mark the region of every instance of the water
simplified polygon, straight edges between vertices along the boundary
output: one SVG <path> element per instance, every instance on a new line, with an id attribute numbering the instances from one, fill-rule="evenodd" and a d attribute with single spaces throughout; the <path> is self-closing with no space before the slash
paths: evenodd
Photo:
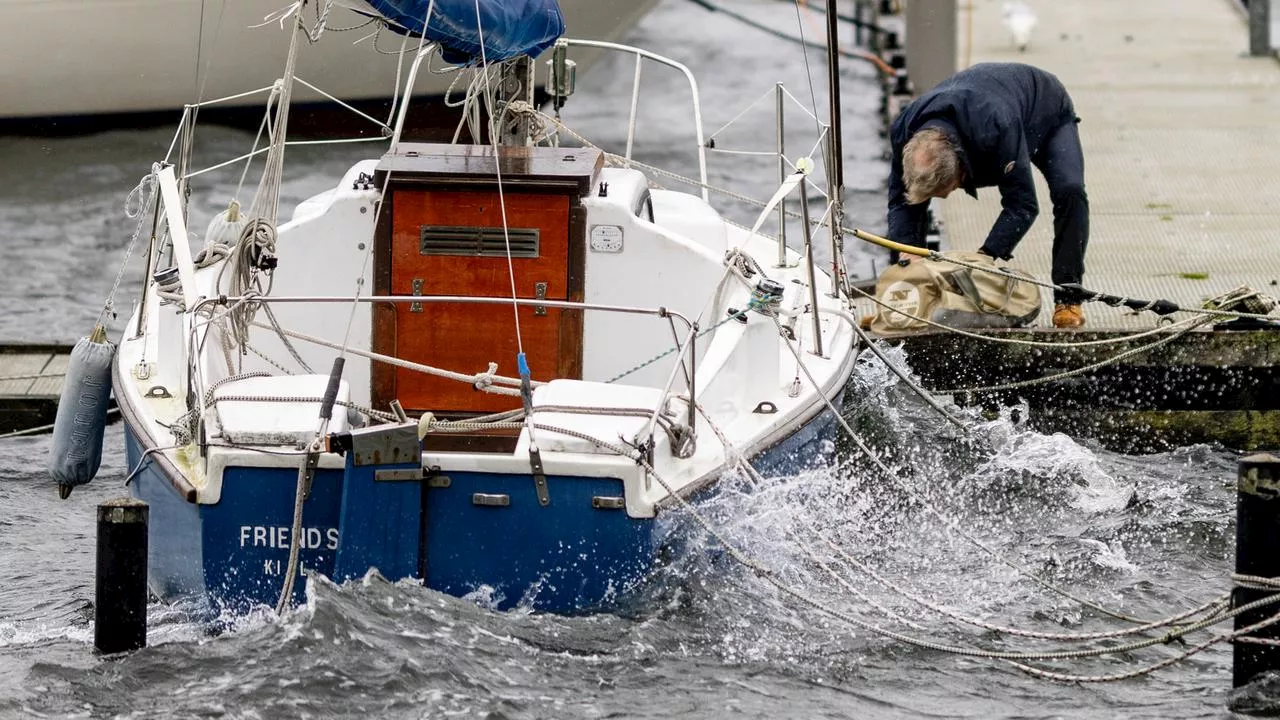
<path id="1" fill-rule="evenodd" d="M 98 480 L 61 502 L 42 469 L 48 437 L 0 438 L 0 717 L 379 717 L 594 718 L 609 717 L 984 718 L 1225 717 L 1231 654 L 1221 645 L 1146 677 L 1113 684 L 1057 684 L 1031 678 L 1006 663 L 913 648 L 851 625 L 785 594 L 736 563 L 684 512 L 667 521 L 679 548 L 623 613 L 579 618 L 491 612 L 472 603 L 375 577 L 341 588 L 313 579 L 309 606 L 283 618 L 249 616 L 214 635 L 173 607 L 150 607 L 150 647 L 124 658 L 101 659 L 92 652 L 93 541 L 96 503 L 120 494 L 125 468 L 121 427 L 114 425 Z M 977 423 L 971 438 L 956 435 L 877 364 L 866 363 L 852 381 L 845 415 L 900 479 L 883 476 L 842 440 L 841 464 L 756 486 L 739 477 L 699 511 L 724 539 L 773 572 L 783 586 L 848 617 L 947 645 L 1028 650 L 1051 645 L 960 627 L 873 582 L 843 561 L 847 556 L 932 602 L 990 623 L 1058 633 L 1123 627 L 1041 588 L 961 537 L 920 503 L 936 508 L 1001 557 L 1114 609 L 1149 619 L 1191 608 L 1226 591 L 1232 558 L 1235 453 L 1202 445 L 1144 457 L 1114 455 L 1083 440 L 1033 433 L 1007 416 Z M 125 194 L 169 143 L 168 130 L 142 129 L 66 139 L 1 138 L 0 256 L 7 281 L 0 289 L 0 336 L 9 341 L 72 341 L 92 326 L 113 281 L 134 223 L 121 214 Z M 804 63 L 796 49 L 679 0 L 667 0 L 633 32 L 629 41 L 677 57 L 699 74 L 708 129 L 723 125 L 780 76 L 798 97 L 808 97 Z M 847 171 L 851 224 L 882 226 L 883 149 L 868 68 L 853 66 L 844 73 Z M 694 172 L 683 87 L 651 72 L 636 157 Z M 620 144 L 628 104 L 595 105 L 605 88 L 632 76 L 629 63 L 614 63 L 584 76 L 565 117 L 600 143 Z M 342 147 L 292 150 L 284 206 L 322 190 L 364 150 Z M 1067 672 L 1112 675 L 1180 653 L 1175 644 L 1103 659 L 1035 665 Z M 720 148 L 773 143 L 772 97 L 719 140 Z M 238 172 L 213 176 L 192 210 L 197 230 L 234 188 Z M 758 158 L 715 155 L 709 172 L 716 182 L 760 175 Z M 734 6 L 784 29 L 796 27 L 795 11 L 782 4 L 740 2 Z M 214 155 L 238 150 L 248 137 L 234 130 L 214 130 L 197 150 Z M 789 147 L 802 148 L 808 124 L 789 117 Z M 773 190 L 766 178 L 738 188 L 760 198 Z M 821 57 L 811 55 L 808 66 L 821 89 Z M 125 289 L 142 273 L 135 261 L 126 271 Z M 848 249 L 853 268 L 874 256 Z M 122 310 L 132 301 L 127 288 L 115 300 Z M 755 213 L 724 206 L 747 223 Z"/>

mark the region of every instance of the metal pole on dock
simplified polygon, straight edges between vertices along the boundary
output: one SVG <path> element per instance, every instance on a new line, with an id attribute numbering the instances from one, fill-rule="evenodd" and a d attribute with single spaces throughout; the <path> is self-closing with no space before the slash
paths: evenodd
<path id="1" fill-rule="evenodd" d="M 827 11 L 827 48 L 831 135 L 827 146 L 830 152 L 826 162 L 831 208 L 828 227 L 831 240 L 832 297 L 840 297 L 845 277 L 844 268 L 842 228 L 844 220 L 844 184 L 840 86 L 839 65 L 838 8 L 834 0 L 829 0 Z"/>
<path id="2" fill-rule="evenodd" d="M 958 13 L 956 0 L 930 0 L 930 2 L 910 2 L 906 5 L 904 20 L 906 69 L 916 92 L 922 94 L 957 71 L 957 57 Z"/>
<path id="3" fill-rule="evenodd" d="M 1256 0 L 1247 4 L 1250 52 L 1250 56 L 1266 56 L 1275 53 L 1272 45 L 1271 28 L 1272 0 Z"/>
<path id="4" fill-rule="evenodd" d="M 1236 574 L 1261 578 L 1280 578 L 1280 491 L 1280 458 L 1270 454 L 1255 454 L 1241 458 L 1238 463 L 1237 506 Z M 1280 647 L 1249 642 L 1247 638 L 1280 639 L 1280 624 L 1274 624 L 1238 639 L 1233 645 L 1233 688 L 1244 685 L 1264 671 L 1280 669 Z M 1236 607 L 1280 592 L 1280 588 L 1260 587 L 1241 580 L 1232 591 L 1232 606 Z M 1233 626 L 1238 630 L 1264 620 L 1280 611 L 1280 607 L 1269 605 L 1236 615 Z"/>
<path id="5" fill-rule="evenodd" d="M 107 654 L 130 651 L 145 647 L 147 630 L 147 567 L 149 506 L 144 501 L 123 496 L 103 503 L 98 507 L 94 645 L 102 653 Z"/>

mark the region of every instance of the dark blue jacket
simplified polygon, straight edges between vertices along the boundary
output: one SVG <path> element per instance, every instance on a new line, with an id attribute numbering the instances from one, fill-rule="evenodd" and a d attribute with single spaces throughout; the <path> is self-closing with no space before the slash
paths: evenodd
<path id="1" fill-rule="evenodd" d="M 1031 226 L 1038 212 L 1030 161 L 1048 135 L 1061 124 L 1075 121 L 1074 109 L 1066 89 L 1054 75 L 1029 65 L 1013 63 L 984 63 L 956 73 L 905 107 L 891 126 L 892 163 L 888 186 L 888 231 L 890 239 L 917 246 L 925 246 L 928 203 L 907 205 L 902 174 L 903 147 L 913 134 L 924 127 L 936 127 L 947 133 L 958 145 L 965 191 L 976 198 L 976 187 L 999 186 L 1003 208 L 982 247 L 1006 257 Z"/>

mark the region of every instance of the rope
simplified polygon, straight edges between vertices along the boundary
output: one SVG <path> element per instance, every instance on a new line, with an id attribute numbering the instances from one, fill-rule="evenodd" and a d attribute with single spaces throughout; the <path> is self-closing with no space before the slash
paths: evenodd
<path id="1" fill-rule="evenodd" d="M 1079 293 L 1082 288 L 1059 285 L 1038 279 L 1031 275 L 1012 275 L 998 267 L 994 268 L 970 262 L 931 250 L 926 257 L 931 260 L 945 262 L 970 269 L 1012 278 L 1016 280 L 1054 291 L 1061 291 L 1069 293 Z M 1086 291 L 1092 293 L 1086 300 L 1099 302 L 1114 307 L 1124 306 L 1133 308 L 1134 315 L 1146 310 L 1155 309 L 1167 301 L 1141 301 L 1122 296 Z M 1243 318 L 1273 321 L 1277 319 L 1268 313 L 1243 312 L 1204 307 L 1195 308 L 1176 306 L 1175 311 L 1221 318 L 1239 319 Z M 857 237 L 861 231 L 855 229 L 849 231 Z"/>
<path id="2" fill-rule="evenodd" d="M 1212 615 L 1229 602 L 1230 594 L 1224 594 L 1197 607 L 1167 618 L 1154 621 L 1139 626 L 1112 631 L 1088 633 L 1052 633 L 1028 630 L 998 625 L 962 615 L 910 592 L 880 575 L 871 568 L 850 555 L 828 538 L 813 531 L 836 553 L 840 560 L 872 578 L 876 582 L 907 599 L 933 612 L 961 623 L 1006 635 L 1036 639 L 1070 642 L 1094 641 L 1140 634 L 1171 625 L 1176 625 L 1179 621 L 1205 613 Z"/>
<path id="3" fill-rule="evenodd" d="M 276 318 L 269 304 L 264 304 L 263 309 L 272 327 L 286 349 L 297 364 L 308 374 L 314 374 L 314 370 L 304 361 L 284 331 L 282 327 Z"/>
<path id="4" fill-rule="evenodd" d="M 801 542 L 791 529 L 785 529 L 788 537 L 808 555 L 812 561 L 828 573 L 843 587 L 852 594 L 883 614 L 911 628 L 924 631 L 925 628 L 888 609 L 853 586 L 845 579 L 836 573 Z M 702 405 L 694 404 L 697 410 L 707 425 L 720 441 L 726 455 L 726 459 L 736 464 L 757 487 L 763 485 L 764 480 L 756 470 L 737 449 L 714 421 Z"/>
<path id="5" fill-rule="evenodd" d="M 148 449 L 143 452 L 138 461 L 123 481 L 123 485 L 127 487 L 152 457 L 156 453 L 174 450 L 181 448 L 181 445 L 172 445 L 170 446 L 156 446 Z"/>
<path id="6" fill-rule="evenodd" d="M 30 435 L 39 434 L 50 431 L 54 428 L 55 424 L 52 423 L 44 425 L 25 428 L 20 430 L 16 430 L 0 434 L 0 439 L 26 436 Z M 110 407 L 107 411 L 108 416 L 118 415 L 120 411 L 118 407 Z"/>
<path id="7" fill-rule="evenodd" d="M 970 427 L 942 406 L 940 402 L 911 378 L 908 372 L 889 359 L 860 326 L 855 318 L 844 311 L 821 311 L 828 312 L 844 319 L 871 352 L 913 392 L 923 401 L 940 414 L 943 418 L 966 434 L 971 432 Z M 731 265 L 730 271 L 736 279 L 750 290 L 750 284 L 741 270 Z M 775 314 L 764 313 L 774 318 L 780 333 L 780 337 L 787 337 Z M 757 266 L 757 271 L 764 275 L 763 271 Z"/>
<path id="8" fill-rule="evenodd" d="M 1040 341 L 979 333 L 961 328 L 948 326 L 924 317 L 915 315 L 894 307 L 882 301 L 874 295 L 854 286 L 848 288 L 884 309 L 944 331 L 977 340 L 989 342 L 1032 347 L 1063 348 L 1076 348 L 1124 343 L 1150 336 L 1171 331 L 1182 323 L 1187 323 L 1191 319 L 1185 319 L 1171 326 L 1160 326 L 1133 334 L 1116 337 L 1082 341 Z"/>
<path id="9" fill-rule="evenodd" d="M 679 346 L 672 346 L 666 350 L 620 373 L 605 381 L 606 384 L 611 384 L 647 367 L 679 350 Z M 695 338 L 700 339 L 731 321 L 737 320 L 746 316 L 754 308 L 748 307 L 730 314 L 720 321 L 698 332 Z"/>
<path id="10" fill-rule="evenodd" d="M 1230 595 L 1225 594 L 1188 611 L 1138 627 L 1112 631 L 1089 633 L 1047 633 L 1000 626 L 964 616 L 916 596 L 881 576 L 869 567 L 858 561 L 806 522 L 807 529 L 831 547 L 840 559 L 902 596 L 935 612 L 960 622 L 991 631 L 1015 636 L 1058 641 L 1092 641 L 1133 635 L 1175 624 L 1184 619 L 1209 612 L 1209 617 L 1215 617 L 1222 607 L 1229 603 Z M 734 458 L 740 468 L 758 488 L 765 482 L 757 470 L 738 452 L 703 407 L 698 404 L 697 408 L 708 426 L 720 441 L 728 457 Z M 787 529 L 788 536 L 821 567 L 841 584 L 852 590 L 838 574 L 806 547 L 794 531 Z M 914 627 L 918 626 L 881 606 L 853 589 L 854 593 L 887 616 Z M 1265 579 L 1273 588 L 1280 587 L 1280 580 Z"/>
<path id="11" fill-rule="evenodd" d="M 158 183 L 157 176 L 159 169 L 158 164 L 153 164 L 151 172 L 141 178 L 138 183 L 129 193 L 124 204 L 124 215 L 130 219 L 137 218 L 137 221 L 119 268 L 95 325 L 102 326 L 107 315 L 111 314 L 114 318 L 114 299 L 146 222 L 149 210 L 154 202 Z"/>
<path id="12" fill-rule="evenodd" d="M 1037 576 L 1029 570 L 1013 562 L 968 533 L 954 520 L 902 482 L 879 456 L 875 454 L 855 432 L 829 398 L 819 392 L 826 405 L 848 437 L 855 443 L 861 453 L 900 491 L 942 522 L 949 529 L 991 557 L 1045 588 L 1082 605 L 1107 615 L 1139 625 L 1149 622 L 1116 612 L 1076 596 Z M 800 369 L 814 388 L 821 388 L 798 352 L 789 342 L 785 346 L 793 353 Z M 840 316 L 851 322 L 856 320 L 843 312 Z"/>
<path id="13" fill-rule="evenodd" d="M 1245 574 L 1233 573 L 1230 577 L 1235 584 L 1240 587 L 1257 590 L 1275 590 L 1280 589 L 1280 578 L 1271 578 Z"/>
<path id="14" fill-rule="evenodd" d="M 294 504 L 291 525 L 291 540 L 286 572 L 276 610 L 277 615 L 282 615 L 291 603 L 299 562 L 300 543 L 297 539 L 301 531 L 303 510 L 307 489 L 307 475 L 310 453 L 319 451 L 319 439 L 318 435 L 308 453 L 308 460 L 304 460 L 299 467 L 295 490 Z"/>
<path id="15" fill-rule="evenodd" d="M 470 383 L 478 389 L 489 393 L 507 395 L 518 395 L 519 391 L 513 388 L 494 387 L 495 383 L 502 384 L 519 385 L 519 379 L 496 375 L 496 364 L 491 363 L 489 371 L 468 375 L 405 360 L 396 357 L 349 347 L 345 351 L 351 354 L 402 368 L 453 380 Z M 334 349 L 342 349 L 341 345 L 299 332 L 280 328 L 281 332 L 290 337 Z M 273 329 L 268 325 L 255 321 L 251 325 L 265 329 Z M 544 386 L 545 382 L 533 381 L 533 387 Z"/>
<path id="16" fill-rule="evenodd" d="M 244 345 L 245 349 L 286 375 L 294 375 L 295 373 L 261 351 L 251 345 Z"/>
<path id="17" fill-rule="evenodd" d="M 279 403 L 312 403 L 319 404 L 323 399 L 319 397 L 277 395 L 221 395 L 213 398 L 206 403 L 205 407 L 210 407 L 222 402 L 256 402 Z M 394 414 L 349 402 L 340 400 L 334 400 L 336 405 L 356 410 L 369 417 L 389 422 L 395 422 L 399 419 Z"/>
<path id="18" fill-rule="evenodd" d="M 1249 633 L 1265 628 L 1280 621 L 1280 612 L 1262 621 L 1236 631 L 1217 635 L 1195 646 L 1180 654 L 1162 661 L 1125 673 L 1109 675 L 1076 675 L 1047 671 L 1016 662 L 1011 663 L 1020 670 L 1036 677 L 1063 682 L 1082 683 L 1095 683 L 1121 681 L 1145 675 L 1189 658 L 1218 643 L 1234 641 Z"/>
<path id="19" fill-rule="evenodd" d="M 315 25 L 311 28 L 303 28 L 310 43 L 314 44 L 318 41 L 324 33 L 327 27 L 327 21 L 334 4 L 334 0 L 325 0 L 317 9 L 317 19 Z M 356 26 L 361 28 L 369 22 Z"/>
<path id="20" fill-rule="evenodd" d="M 822 613 L 869 632 L 915 647 L 963 656 L 1005 660 L 1055 660 L 1076 659 L 1131 652 L 1171 641 L 1255 607 L 1280 601 L 1280 593 L 1227 613 L 1171 631 L 1163 636 L 1108 647 L 1077 650 L 1053 650 L 1038 652 L 1001 651 L 984 648 L 969 648 L 912 636 L 867 622 L 809 596 L 783 581 L 771 570 L 747 556 L 712 526 L 700 512 L 685 498 L 674 490 L 646 459 L 637 455 L 634 460 L 642 466 L 704 531 L 721 545 L 730 557 L 780 592 L 797 600 Z"/>
<path id="21" fill-rule="evenodd" d="M 745 308 L 730 313 L 723 319 L 697 333 L 694 339 L 701 339 L 731 321 L 743 319 L 752 310 L 771 316 L 777 313 L 768 302 L 774 298 L 757 297 L 752 286 L 746 279 L 741 265 L 749 266 L 752 271 L 767 279 L 768 276 L 754 259 L 736 248 L 727 254 L 725 261 L 726 271 L 719 282 L 713 297 L 722 291 L 725 281 L 732 276 L 741 280 L 750 294 Z M 611 384 L 644 368 L 679 350 L 680 346 L 676 344 L 659 354 L 605 381 L 606 384 Z"/>
<path id="22" fill-rule="evenodd" d="M 1242 643 L 1262 645 L 1272 647 L 1280 647 L 1280 639 L 1272 638 L 1262 638 L 1246 636 L 1232 637 L 1232 641 L 1236 643 Z"/>
<path id="23" fill-rule="evenodd" d="M 1161 339 L 1118 354 L 1109 358 L 1068 371 L 1026 380 L 981 387 L 938 390 L 938 394 L 950 395 L 954 394 L 1001 391 L 1050 383 L 1088 373 L 1149 351 L 1173 341 L 1200 326 L 1212 321 L 1212 318 L 1201 317 L 1189 319 L 1187 327 L 1178 330 Z"/>
<path id="24" fill-rule="evenodd" d="M 635 456 L 635 461 L 641 464 L 695 522 L 724 548 L 731 558 L 780 591 L 823 613 L 859 628 L 912 646 L 964 656 L 1009 660 L 1032 660 L 1074 659 L 1129 652 L 1167 642 L 1212 624 L 1224 621 L 1234 615 L 1269 603 L 1280 602 L 1280 593 L 1255 602 L 1224 615 L 1204 620 L 1187 627 L 1172 631 L 1161 637 L 1147 639 L 1113 647 L 1066 651 L 1024 652 L 998 651 L 980 648 L 967 648 L 918 638 L 874 625 L 814 599 L 782 581 L 773 572 L 744 554 L 721 534 L 681 495 L 676 492 L 643 457 Z"/>

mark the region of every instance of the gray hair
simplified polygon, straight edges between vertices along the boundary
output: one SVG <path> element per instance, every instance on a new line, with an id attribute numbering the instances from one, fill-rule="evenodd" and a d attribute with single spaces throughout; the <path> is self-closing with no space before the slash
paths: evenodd
<path id="1" fill-rule="evenodd" d="M 903 148 L 903 177 L 906 190 L 906 200 L 908 204 L 917 204 L 925 202 L 942 190 L 958 184 L 960 166 L 956 151 L 949 137 L 938 128 L 925 128 L 915 133 Z"/>

